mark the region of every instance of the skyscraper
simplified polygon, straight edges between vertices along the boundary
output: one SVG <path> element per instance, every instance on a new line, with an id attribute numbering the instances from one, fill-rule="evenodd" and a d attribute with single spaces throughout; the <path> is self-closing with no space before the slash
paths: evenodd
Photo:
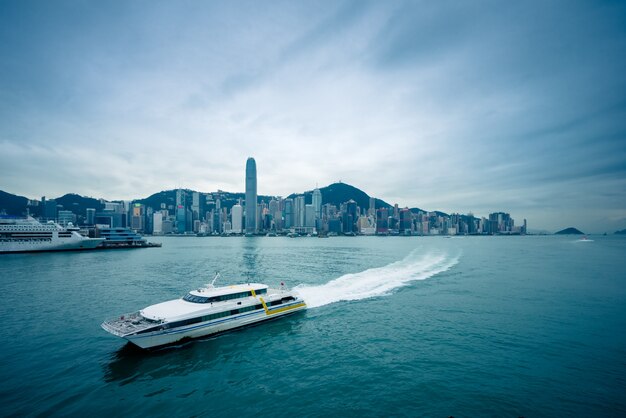
<path id="1" fill-rule="evenodd" d="M 316 187 L 313 192 L 312 195 L 312 204 L 314 208 L 315 212 L 315 218 L 317 219 L 321 219 L 321 215 L 322 197 L 321 191 Z"/>
<path id="2" fill-rule="evenodd" d="M 246 186 L 245 184 L 246 192 L 246 233 L 255 233 L 257 230 L 257 183 L 256 164 L 254 158 L 248 158 L 246 165 Z"/>
<path id="3" fill-rule="evenodd" d="M 238 204 L 237 204 L 232 207 L 231 211 L 232 225 L 232 232 L 235 233 L 240 234 L 242 231 L 242 223 L 243 211 L 242 207 Z"/>

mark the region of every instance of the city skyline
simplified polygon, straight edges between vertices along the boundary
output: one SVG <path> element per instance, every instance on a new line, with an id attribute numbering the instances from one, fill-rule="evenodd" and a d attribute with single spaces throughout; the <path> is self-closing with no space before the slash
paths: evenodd
<path id="1" fill-rule="evenodd" d="M 535 229 L 557 230 L 571 225 L 594 233 L 626 228 L 626 114 L 623 93 L 626 87 L 626 6 L 620 3 L 554 2 L 445 4 L 435 3 L 273 2 L 262 5 L 243 3 L 131 4 L 3 3 L 0 7 L 0 93 L 0 189 L 34 198 L 71 192 L 109 199 L 130 199 L 180 187 L 196 190 L 246 190 L 240 164 L 251 154 L 263 168 L 258 174 L 259 195 L 285 195 L 342 180 L 392 204 L 448 212 L 488 214 L 491 210 L 504 210 L 517 219 L 527 218 Z"/>

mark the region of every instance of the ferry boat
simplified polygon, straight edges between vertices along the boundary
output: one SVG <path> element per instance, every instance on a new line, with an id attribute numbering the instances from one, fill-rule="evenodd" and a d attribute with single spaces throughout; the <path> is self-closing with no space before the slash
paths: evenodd
<path id="1" fill-rule="evenodd" d="M 212 283 L 203 288 L 191 291 L 181 298 L 149 306 L 137 312 L 121 315 L 120 317 L 104 321 L 101 326 L 105 331 L 122 338 L 144 349 L 167 345 L 186 339 L 198 338 L 276 318 L 306 309 L 306 303 L 298 294 L 285 288 L 282 283 L 280 289 L 270 289 L 266 284 L 250 283 L 219 287 L 213 285 L 219 276 L 217 274 Z"/>
<path id="2" fill-rule="evenodd" d="M 87 238 L 80 234 L 77 229 L 70 223 L 66 229 L 53 222 L 41 223 L 31 217 L 24 218 L 8 217 L 0 217 L 0 253 L 52 251 L 86 250 L 95 248 L 102 243 L 104 239 Z"/>

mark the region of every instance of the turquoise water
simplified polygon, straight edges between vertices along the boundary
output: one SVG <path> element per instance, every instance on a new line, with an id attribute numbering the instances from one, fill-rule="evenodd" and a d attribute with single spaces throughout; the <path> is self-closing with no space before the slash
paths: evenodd
<path id="1" fill-rule="evenodd" d="M 387 416 L 625 416 L 626 408 L 626 238 L 594 237 L 594 242 L 578 242 L 572 237 L 404 237 L 270 238 L 160 238 L 163 248 L 95 252 L 5 255 L 0 257 L 0 314 L 3 319 L 0 370 L 0 415 L 75 416 L 117 414 L 128 416 L 315 416 L 338 415 Z M 284 281 L 299 290 L 311 306 L 310 310 L 265 324 L 153 352 L 142 352 L 101 330 L 100 324 L 104 319 L 177 297 L 209 281 L 218 269 L 225 282 L 248 276 L 271 285 Z"/>

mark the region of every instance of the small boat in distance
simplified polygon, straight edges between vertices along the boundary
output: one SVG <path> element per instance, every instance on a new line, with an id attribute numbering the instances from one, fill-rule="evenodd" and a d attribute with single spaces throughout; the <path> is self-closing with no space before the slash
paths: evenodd
<path id="1" fill-rule="evenodd" d="M 286 315 L 306 309 L 306 303 L 298 294 L 285 288 L 284 283 L 277 289 L 270 289 L 266 284 L 250 283 L 218 287 L 213 286 L 219 277 L 217 273 L 212 283 L 203 288 L 191 291 L 182 298 L 149 306 L 137 312 L 121 315 L 120 317 L 105 321 L 101 325 L 103 329 L 112 334 L 125 339 L 142 348 L 151 348 L 175 343 L 182 340 L 203 337 Z"/>

